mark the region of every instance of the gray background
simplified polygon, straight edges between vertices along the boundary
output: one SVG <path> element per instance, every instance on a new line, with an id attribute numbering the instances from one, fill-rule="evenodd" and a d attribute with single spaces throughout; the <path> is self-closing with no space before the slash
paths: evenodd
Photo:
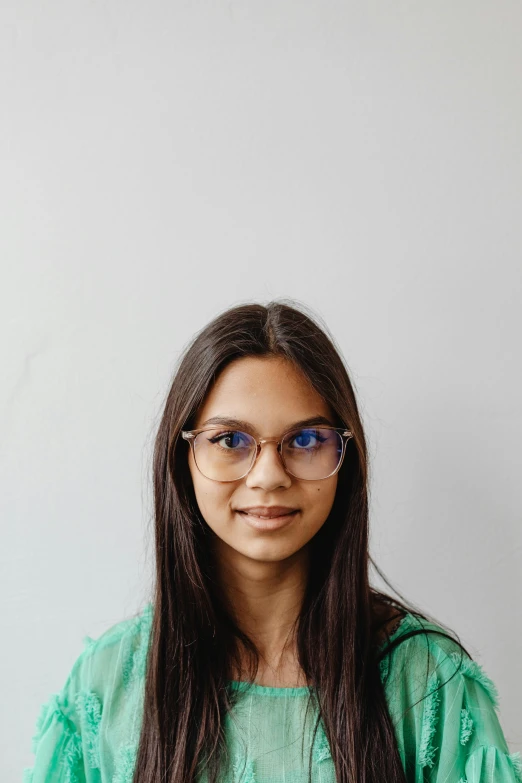
<path id="1" fill-rule="evenodd" d="M 218 312 L 233 304 L 290 296 L 311 306 L 325 320 L 340 345 L 356 386 L 370 443 L 372 466 L 372 553 L 401 592 L 455 630 L 499 687 L 502 723 L 512 752 L 522 749 L 521 506 L 521 154 L 522 7 L 519 2 L 379 1 L 148 2 L 101 0 L 36 3 L 3 0 L 0 12 L 0 187 L 1 327 L 2 676 L 2 779 L 16 780 L 31 762 L 30 741 L 40 704 L 61 687 L 86 635 L 96 636 L 140 607 L 151 579 L 149 451 L 175 360 L 194 333 Z"/>

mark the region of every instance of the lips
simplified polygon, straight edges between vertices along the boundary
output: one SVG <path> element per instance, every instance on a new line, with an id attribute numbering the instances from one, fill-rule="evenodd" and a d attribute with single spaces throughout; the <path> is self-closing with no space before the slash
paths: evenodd
<path id="1" fill-rule="evenodd" d="M 275 507 L 269 510 L 271 514 L 275 513 L 279 516 L 257 516 L 249 510 L 248 511 L 237 509 L 236 513 L 241 516 L 245 524 L 260 534 L 270 534 L 292 525 L 294 518 L 297 518 L 301 510 L 297 509 L 290 509 L 286 506 L 282 515 L 278 510 L 277 512 Z"/>
<path id="2" fill-rule="evenodd" d="M 264 507 L 258 506 L 260 507 L 250 507 L 239 509 L 237 509 L 238 512 L 263 519 L 271 519 L 295 513 L 299 510 L 298 509 L 284 506 L 276 506 Z"/>

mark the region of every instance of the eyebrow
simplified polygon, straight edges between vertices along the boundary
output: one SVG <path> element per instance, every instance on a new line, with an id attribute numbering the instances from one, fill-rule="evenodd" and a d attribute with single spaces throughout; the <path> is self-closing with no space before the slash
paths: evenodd
<path id="1" fill-rule="evenodd" d="M 258 433 L 255 427 L 247 421 L 224 416 L 216 416 L 207 420 L 200 425 L 200 428 L 214 424 L 222 425 L 240 429 L 249 432 Z M 329 419 L 323 416 L 316 416 L 295 422 L 287 426 L 286 431 L 309 426 L 318 425 L 335 426 Z"/>

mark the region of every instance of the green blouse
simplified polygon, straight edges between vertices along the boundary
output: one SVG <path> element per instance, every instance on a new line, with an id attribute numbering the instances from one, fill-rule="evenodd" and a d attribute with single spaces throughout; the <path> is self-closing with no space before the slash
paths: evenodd
<path id="1" fill-rule="evenodd" d="M 498 690 L 478 663 L 461 654 L 457 643 L 436 634 L 420 634 L 405 640 L 381 660 L 380 671 L 402 761 L 408 783 L 522 783 L 522 761 L 519 752 L 511 754 L 498 718 Z M 132 783 L 141 722 L 145 668 L 152 616 L 151 602 L 135 617 L 116 623 L 96 640 L 88 637 L 62 689 L 42 705 L 33 739 L 34 767 L 24 769 L 24 783 Z M 307 783 L 309 754 L 316 711 L 311 705 L 307 713 L 308 687 L 282 688 L 230 681 L 229 687 L 238 691 L 237 702 L 225 719 L 226 742 L 232 754 L 231 772 L 225 783 Z M 322 721 L 312 746 L 312 780 L 317 783 L 335 783 L 335 771 Z M 390 636 L 394 638 L 415 627 L 442 629 L 407 613 Z"/>

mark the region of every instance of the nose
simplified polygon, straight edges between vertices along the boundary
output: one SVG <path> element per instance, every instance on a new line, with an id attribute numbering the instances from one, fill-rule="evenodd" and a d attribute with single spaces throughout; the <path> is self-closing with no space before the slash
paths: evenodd
<path id="1" fill-rule="evenodd" d="M 263 443 L 256 461 L 245 479 L 247 487 L 254 487 L 258 486 L 268 490 L 281 486 L 287 487 L 291 486 L 292 478 L 286 471 L 281 460 L 276 443 Z"/>

